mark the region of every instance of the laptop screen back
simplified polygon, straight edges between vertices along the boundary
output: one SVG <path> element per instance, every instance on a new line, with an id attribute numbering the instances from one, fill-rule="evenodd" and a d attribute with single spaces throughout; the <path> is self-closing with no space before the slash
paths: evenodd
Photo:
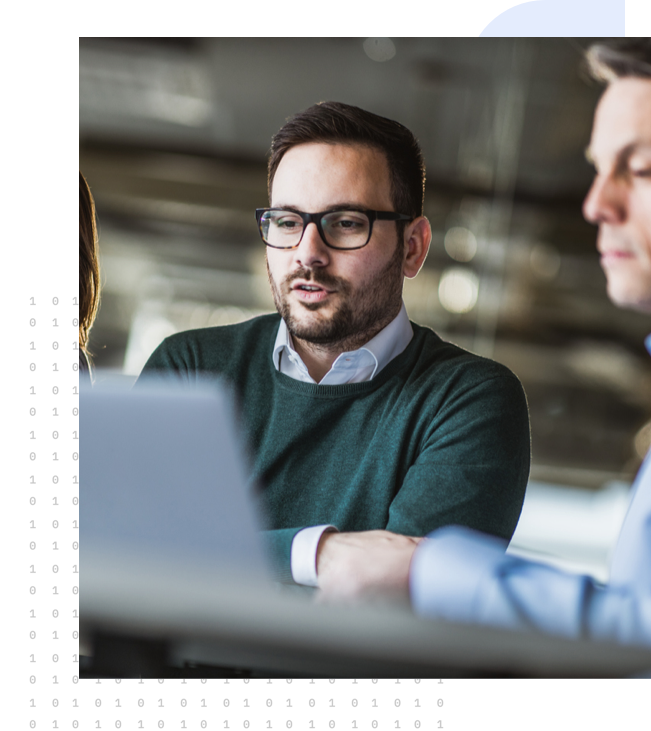
<path id="1" fill-rule="evenodd" d="M 129 553 L 163 560 L 167 557 L 196 566 L 201 564 L 262 576 L 268 572 L 259 534 L 260 529 L 230 399 L 223 389 L 215 385 L 182 390 L 155 382 L 129 391 L 113 388 L 82 391 L 80 398 L 80 533 L 82 556 L 85 549 Z"/>

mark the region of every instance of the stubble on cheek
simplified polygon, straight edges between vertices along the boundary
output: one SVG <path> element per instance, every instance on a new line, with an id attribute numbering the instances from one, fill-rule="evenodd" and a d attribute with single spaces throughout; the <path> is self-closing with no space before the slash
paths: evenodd
<path id="1" fill-rule="evenodd" d="M 284 320 L 291 335 L 314 344 L 344 344 L 346 351 L 360 347 L 391 321 L 399 311 L 402 293 L 402 273 L 403 251 L 401 246 L 397 245 L 393 256 L 384 268 L 372 280 L 365 283 L 362 290 L 356 292 L 349 282 L 318 270 L 298 269 L 288 275 L 278 284 L 273 279 L 267 258 L 267 270 L 276 309 Z M 304 322 L 298 317 L 293 315 L 290 303 L 291 283 L 299 278 L 314 282 L 335 291 L 338 304 L 330 317 Z M 328 303 L 297 303 L 295 307 L 316 311 L 326 307 Z"/>

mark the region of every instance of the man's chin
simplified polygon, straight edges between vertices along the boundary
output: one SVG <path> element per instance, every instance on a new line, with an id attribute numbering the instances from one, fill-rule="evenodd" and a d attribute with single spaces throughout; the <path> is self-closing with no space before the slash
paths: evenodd
<path id="1" fill-rule="evenodd" d="M 350 327 L 340 313 L 324 312 L 315 311 L 327 309 L 324 303 L 310 303 L 306 305 L 302 302 L 299 308 L 292 308 L 285 319 L 287 327 L 292 337 L 310 343 L 324 345 L 339 341 L 343 337 L 348 336 Z"/>
<path id="2" fill-rule="evenodd" d="M 298 321 L 291 317 L 286 323 L 289 331 L 293 338 L 315 344 L 327 344 L 333 341 L 333 328 L 330 322 L 314 323 L 307 323 L 303 321 Z"/>
<path id="3" fill-rule="evenodd" d="M 651 279 L 637 282 L 621 281 L 620 277 L 611 276 L 608 277 L 607 291 L 609 298 L 614 305 L 621 308 L 631 309 L 642 312 L 651 313 Z"/>

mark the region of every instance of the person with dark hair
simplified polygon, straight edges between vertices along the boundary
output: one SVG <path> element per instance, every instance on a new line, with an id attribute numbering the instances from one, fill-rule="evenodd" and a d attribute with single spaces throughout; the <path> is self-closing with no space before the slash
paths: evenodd
<path id="1" fill-rule="evenodd" d="M 327 597 L 360 597 L 370 592 L 400 592 L 410 594 L 412 605 L 418 614 L 454 620 L 536 630 L 576 638 L 587 638 L 651 645 L 651 456 L 649 452 L 636 478 L 629 507 L 611 560 L 609 584 L 600 586 L 590 577 L 567 573 L 549 566 L 506 555 L 504 542 L 465 528 L 447 527 L 432 533 L 419 543 L 378 546 L 374 552 L 360 551 L 350 559 L 344 583 L 327 587 Z M 596 169 L 595 179 L 582 207 L 585 218 L 598 226 L 597 247 L 606 276 L 608 296 L 616 305 L 651 313 L 651 39 L 629 39 L 593 46 L 586 55 L 594 78 L 608 83 L 596 111 L 588 156 Z M 645 342 L 651 353 L 651 335 Z"/>
<path id="2" fill-rule="evenodd" d="M 89 187 L 81 171 L 79 177 L 79 364 L 80 378 L 90 383 L 91 379 L 90 360 L 88 349 L 89 334 L 99 306 L 100 280 L 96 218 L 94 201 Z"/>
<path id="3" fill-rule="evenodd" d="M 313 586 L 337 580 L 338 568 L 350 552 L 383 541 L 412 541 L 439 526 L 456 523 L 510 539 L 520 515 L 529 470 L 530 448 L 527 404 L 520 382 L 507 368 L 442 341 L 433 331 L 410 322 L 402 300 L 403 277 L 416 277 L 428 252 L 432 232 L 423 212 L 425 167 L 415 135 L 399 123 L 343 103 L 323 101 L 291 117 L 273 138 L 268 171 L 269 207 L 255 211 L 260 235 L 265 246 L 269 280 L 278 313 L 232 326 L 195 330 L 168 337 L 150 357 L 143 373 L 162 371 L 189 382 L 202 373 L 221 375 L 233 384 L 254 458 L 254 475 L 261 486 L 270 526 L 267 536 L 279 580 Z"/>

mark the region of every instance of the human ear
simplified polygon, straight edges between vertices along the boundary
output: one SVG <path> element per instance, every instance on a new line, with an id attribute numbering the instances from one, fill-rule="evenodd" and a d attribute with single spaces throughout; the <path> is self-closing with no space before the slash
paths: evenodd
<path id="1" fill-rule="evenodd" d="M 428 252 L 432 237 L 432 233 L 430 224 L 427 218 L 421 216 L 413 220 L 406 228 L 405 233 L 406 252 L 403 267 L 403 273 L 406 277 L 411 278 L 415 277 L 420 270 L 424 262 Z"/>

